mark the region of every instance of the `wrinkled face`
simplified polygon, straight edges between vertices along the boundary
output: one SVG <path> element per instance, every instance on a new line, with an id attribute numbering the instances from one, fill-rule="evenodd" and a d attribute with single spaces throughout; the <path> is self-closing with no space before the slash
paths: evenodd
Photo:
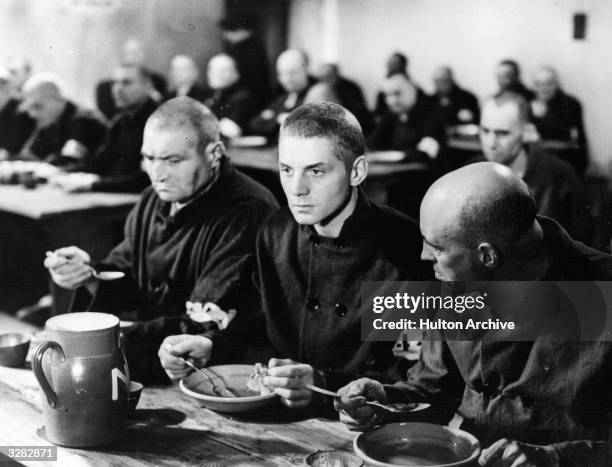
<path id="1" fill-rule="evenodd" d="M 236 83 L 239 78 L 238 72 L 234 62 L 231 58 L 223 56 L 218 56 L 210 59 L 207 69 L 207 78 L 209 86 L 213 89 L 224 89 Z"/>
<path id="2" fill-rule="evenodd" d="M 423 247 L 421 255 L 421 260 L 432 262 L 434 272 L 437 279 L 443 281 L 467 281 L 482 280 L 480 273 L 481 269 L 476 249 L 471 248 L 462 240 L 457 228 L 458 222 L 448 206 L 449 203 L 432 195 L 428 191 L 421 205 L 420 216 L 420 227 L 423 240 Z"/>
<path id="3" fill-rule="evenodd" d="M 558 88 L 558 84 L 556 78 L 553 73 L 546 70 L 538 72 L 534 81 L 534 89 L 538 99 L 544 101 L 549 101 L 553 97 L 555 93 Z"/>
<path id="4" fill-rule="evenodd" d="M 516 158 L 520 154 L 523 144 L 524 125 L 519 116 L 519 110 L 516 104 L 510 102 L 499 105 L 493 102 L 488 102 L 484 107 L 482 112 L 480 128 L 480 139 L 483 151 L 487 160 L 506 165 L 511 164 Z"/>
<path id="5" fill-rule="evenodd" d="M 387 105 L 392 112 L 396 114 L 402 114 L 408 112 L 416 104 L 417 95 L 415 87 L 404 77 L 400 75 L 395 75 L 385 81 L 383 85 L 383 92 L 384 92 Z"/>
<path id="6" fill-rule="evenodd" d="M 142 152 L 144 160 L 144 167 L 158 196 L 164 201 L 171 202 L 180 202 L 189 198 L 201 187 L 209 182 L 214 175 L 214 169 L 218 163 L 213 160 L 212 150 L 213 144 L 209 145 L 204 155 L 198 153 L 198 137 L 192 129 L 169 127 L 162 128 L 154 121 L 149 121 L 145 127 L 143 138 Z"/>
<path id="7" fill-rule="evenodd" d="M 308 76 L 305 64 L 301 58 L 296 56 L 288 56 L 279 58 L 277 65 L 277 78 L 281 86 L 288 92 L 299 92 L 305 89 L 308 85 Z"/>
<path id="8" fill-rule="evenodd" d="M 170 77 L 172 84 L 176 87 L 193 85 L 197 80 L 198 76 L 197 68 L 193 62 L 188 59 L 183 57 L 180 57 L 175 59 L 171 62 Z"/>
<path id="9" fill-rule="evenodd" d="M 150 84 L 139 72 L 137 68 L 133 67 L 120 67 L 115 70 L 113 81 L 112 92 L 116 105 L 120 108 L 128 108 L 133 107 L 145 102 L 149 95 L 151 90 Z"/>
<path id="10" fill-rule="evenodd" d="M 45 128 L 53 124 L 58 118 L 64 105 L 64 103 L 37 90 L 33 90 L 24 94 L 20 109 L 28 113 L 31 118 L 36 121 L 38 128 Z"/>
<path id="11" fill-rule="evenodd" d="M 501 91 L 506 89 L 517 81 L 518 77 L 513 67 L 507 64 L 499 65 L 496 71 L 496 77 L 498 85 Z"/>
<path id="12" fill-rule="evenodd" d="M 332 146 L 326 138 L 304 138 L 281 134 L 279 145 L 279 166 L 281 183 L 293 216 L 298 224 L 311 225 L 321 223 L 344 203 L 351 190 L 350 175 L 344 163 L 334 154 Z"/>

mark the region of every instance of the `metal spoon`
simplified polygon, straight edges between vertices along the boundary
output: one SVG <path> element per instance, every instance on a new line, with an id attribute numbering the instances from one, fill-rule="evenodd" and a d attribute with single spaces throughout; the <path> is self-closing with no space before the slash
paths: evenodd
<path id="1" fill-rule="evenodd" d="M 125 277 L 125 273 L 120 271 L 96 271 L 93 267 L 89 266 L 88 267 L 92 273 L 93 277 L 99 280 L 106 281 L 111 281 L 121 279 Z M 67 264 L 71 260 L 62 256 L 57 255 L 56 253 L 51 251 L 47 251 L 46 256 L 50 257 L 59 258 L 63 259 Z"/>
<path id="2" fill-rule="evenodd" d="M 103 281 L 111 281 L 121 279 L 125 277 L 125 273 L 120 271 L 98 271 L 93 268 L 90 265 L 90 269 L 94 278 Z"/>
<path id="3" fill-rule="evenodd" d="M 197 372 L 205 377 L 207 381 L 211 384 L 211 388 L 214 394 L 224 397 L 234 398 L 239 397 L 231 391 L 225 386 L 217 388 L 213 379 L 207 373 L 202 370 L 198 368 L 188 359 L 184 359 L 185 363 L 191 368 Z"/>
<path id="4" fill-rule="evenodd" d="M 373 401 L 366 401 L 365 404 L 393 413 L 403 413 L 419 411 L 429 407 L 431 405 L 427 403 L 412 404 L 404 403 L 383 404 Z M 337 393 L 312 385 L 307 385 L 307 388 L 315 392 L 334 397 L 340 398 L 341 396 Z"/>

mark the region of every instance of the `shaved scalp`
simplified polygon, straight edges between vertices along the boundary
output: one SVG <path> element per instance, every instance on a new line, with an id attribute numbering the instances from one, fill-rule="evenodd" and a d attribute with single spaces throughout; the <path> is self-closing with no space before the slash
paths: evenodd
<path id="1" fill-rule="evenodd" d="M 484 107 L 491 104 L 500 107 L 508 104 L 513 105 L 517 108 L 519 117 L 521 123 L 527 123 L 529 120 L 529 105 L 525 98 L 519 94 L 510 91 L 506 91 L 491 97 L 486 100 L 483 106 Z"/>
<path id="2" fill-rule="evenodd" d="M 147 127 L 153 125 L 158 129 L 162 130 L 175 129 L 188 129 L 194 132 L 198 139 L 198 152 L 202 153 L 207 145 L 212 142 L 216 142 L 220 140 L 219 127 L 219 122 L 213 113 L 205 106 L 196 100 L 189 97 L 177 97 L 166 102 L 156 109 L 151 115 L 147 121 Z"/>
<path id="3" fill-rule="evenodd" d="M 454 220 L 458 225 L 457 231 L 465 243 L 474 247 L 483 242 L 490 242 L 507 251 L 526 233 L 531 230 L 536 219 L 537 209 L 534 198 L 527 185 L 507 167 L 493 162 L 482 162 L 469 165 L 449 173 L 437 180 L 430 189 L 426 197 L 435 198 L 438 206 L 451 206 Z"/>
<path id="4" fill-rule="evenodd" d="M 315 102 L 298 107 L 288 115 L 281 127 L 280 137 L 289 136 L 304 138 L 324 138 L 328 140 L 332 147 L 335 155 L 344 163 L 349 171 L 355 159 L 364 154 L 365 150 L 364 136 L 360 125 L 355 116 L 341 105 L 330 102 Z"/>
<path id="5" fill-rule="evenodd" d="M 57 100 L 66 100 L 65 87 L 61 79 L 56 75 L 52 73 L 40 73 L 33 76 L 26 81 L 23 86 L 23 93 L 29 93 L 36 92 L 48 98 L 51 98 Z"/>

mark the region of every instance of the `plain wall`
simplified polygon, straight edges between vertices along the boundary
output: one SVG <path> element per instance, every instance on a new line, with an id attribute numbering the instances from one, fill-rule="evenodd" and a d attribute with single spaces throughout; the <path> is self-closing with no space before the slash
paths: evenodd
<path id="1" fill-rule="evenodd" d="M 170 58 L 177 54 L 185 53 L 194 57 L 203 72 L 207 59 L 221 49 L 221 34 L 217 24 L 224 11 L 223 0 L 0 0 L 0 61 L 10 55 L 23 55 L 31 59 L 35 71 L 50 71 L 59 74 L 65 80 L 69 96 L 88 107 L 94 106 L 94 86 L 99 80 L 110 77 L 117 61 L 121 44 L 128 38 L 136 38 L 144 42 L 148 66 L 166 76 Z"/>
<path id="2" fill-rule="evenodd" d="M 402 51 L 410 57 L 410 74 L 425 90 L 431 91 L 431 75 L 436 65 L 449 64 L 454 70 L 458 83 L 475 93 L 481 99 L 495 90 L 494 68 L 502 58 L 516 58 L 523 67 L 523 80 L 530 86 L 533 72 L 540 63 L 549 63 L 558 69 L 564 89 L 579 98 L 583 104 L 592 160 L 608 174 L 612 166 L 612 133 L 609 122 L 612 115 L 612 3 L 607 0 L 578 0 L 574 1 L 542 0 L 293 0 L 290 7 L 289 46 L 304 48 L 309 53 L 314 67 L 329 57 L 337 57 L 343 73 L 359 82 L 372 104 L 380 80 L 384 77 L 385 61 L 393 51 Z M 588 14 L 586 41 L 572 40 L 573 15 L 576 11 Z M 329 2 L 337 3 L 337 32 L 335 37 L 321 17 L 324 11 L 329 11 Z"/>

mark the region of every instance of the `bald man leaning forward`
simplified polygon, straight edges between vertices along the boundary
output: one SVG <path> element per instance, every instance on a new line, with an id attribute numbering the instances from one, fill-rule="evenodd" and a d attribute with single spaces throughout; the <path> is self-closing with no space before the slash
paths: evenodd
<path id="1" fill-rule="evenodd" d="M 93 113 L 81 108 L 68 99 L 61 78 L 48 72 L 33 76 L 25 82 L 22 90 L 23 98 L 19 108 L 26 112 L 35 124 L 31 125 L 25 124 L 18 128 L 15 137 L 20 143 L 19 151 L 21 157 L 28 159 L 42 160 L 74 170 L 83 169 L 104 141 L 107 133 L 107 128 L 100 118 Z"/>
<path id="2" fill-rule="evenodd" d="M 375 423 L 373 410 L 364 406 L 365 399 L 386 402 L 429 401 L 437 411 L 441 422 L 448 423 L 454 411 L 463 417 L 462 428 L 474 433 L 485 447 L 479 460 L 481 466 L 596 466 L 611 465 L 606 442 L 612 405 L 612 373 L 610 369 L 612 346 L 609 342 L 587 342 L 555 341 L 544 336 L 548 329 L 543 329 L 531 342 L 458 341 L 447 338 L 444 331 L 426 331 L 420 362 L 409 370 L 406 381 L 388 387 L 366 378 L 354 381 L 338 391 L 345 396 L 335 404 L 346 424 L 359 431 Z M 495 163 L 484 162 L 471 165 L 447 174 L 432 185 L 422 202 L 420 224 L 423 241 L 422 259 L 432 262 L 436 277 L 442 281 L 534 281 L 539 280 L 560 281 L 611 280 L 612 257 L 573 241 L 557 223 L 548 218 L 536 216 L 536 206 L 525 183 L 508 168 Z"/>

